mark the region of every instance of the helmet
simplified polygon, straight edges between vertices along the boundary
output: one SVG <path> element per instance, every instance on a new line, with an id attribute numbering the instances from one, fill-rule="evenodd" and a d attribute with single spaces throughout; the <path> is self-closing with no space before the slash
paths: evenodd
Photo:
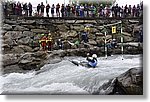
<path id="1" fill-rule="evenodd" d="M 94 54 L 93 53 L 92 58 L 97 58 L 97 56 L 98 55 Z"/>
<path id="2" fill-rule="evenodd" d="M 87 56 L 91 55 L 89 54 L 91 53 L 87 53 Z"/>
<path id="3" fill-rule="evenodd" d="M 116 41 L 116 39 L 113 39 L 113 41 Z"/>

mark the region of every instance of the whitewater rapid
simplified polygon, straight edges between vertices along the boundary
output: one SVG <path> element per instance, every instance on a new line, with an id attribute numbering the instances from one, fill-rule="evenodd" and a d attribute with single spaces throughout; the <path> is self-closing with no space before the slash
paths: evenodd
<path id="1" fill-rule="evenodd" d="M 3 94 L 90 94 L 95 91 L 102 85 L 106 82 L 110 81 L 109 80 L 114 78 L 123 73 L 131 68 L 136 67 L 142 67 L 142 55 L 124 55 L 124 60 L 120 60 L 123 58 L 119 55 L 113 55 L 115 56 L 110 56 L 106 59 L 103 57 L 99 57 L 98 60 L 98 64 L 96 68 L 86 68 L 82 66 L 77 66 L 72 63 L 68 60 L 66 59 L 71 59 L 69 60 L 75 59 L 80 61 L 84 61 L 86 59 L 82 57 L 67 57 L 62 61 L 58 63 L 54 64 L 49 64 L 42 67 L 41 70 L 37 71 L 32 71 L 28 73 L 24 74 L 20 73 L 13 73 L 0 76 L 0 92 Z"/>

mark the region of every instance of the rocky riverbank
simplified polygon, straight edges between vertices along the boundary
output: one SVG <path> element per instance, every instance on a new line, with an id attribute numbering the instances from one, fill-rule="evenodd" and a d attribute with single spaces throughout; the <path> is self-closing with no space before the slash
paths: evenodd
<path id="1" fill-rule="evenodd" d="M 111 31 L 111 24 L 117 23 L 119 21 L 117 20 L 101 20 L 97 21 L 93 20 L 65 20 L 67 21 L 61 20 L 56 20 L 40 19 L 32 20 L 22 19 L 10 18 L 8 19 L 3 19 L 2 29 L 3 29 L 2 33 L 3 45 L 2 43 L 3 59 L 3 66 L 2 70 L 4 73 L 21 72 L 26 72 L 30 70 L 39 70 L 43 65 L 52 63 L 56 63 L 60 61 L 66 56 L 86 56 L 87 51 L 88 52 L 94 52 L 98 54 L 98 56 L 104 56 L 105 52 L 104 51 L 104 45 L 102 41 L 105 38 L 104 33 L 104 24 L 106 24 L 107 34 L 108 32 L 106 39 L 110 39 L 113 37 L 117 39 L 118 43 L 120 42 L 120 24 L 116 25 L 117 29 L 117 33 L 112 36 Z M 123 26 L 124 49 L 124 54 L 142 54 L 143 52 L 142 44 L 137 44 L 139 43 L 134 44 L 126 43 L 129 42 L 135 42 L 139 41 L 137 36 L 139 31 L 142 26 L 142 24 L 141 20 L 124 20 L 122 24 Z M 90 25 L 90 34 L 88 35 L 89 41 L 86 45 L 87 46 L 85 49 L 85 43 L 81 42 L 78 47 L 76 46 L 72 46 L 68 43 L 65 44 L 63 50 L 58 50 L 57 46 L 53 45 L 53 50 L 48 52 L 46 51 L 42 51 L 39 45 L 39 40 L 41 36 L 41 34 L 49 32 L 51 33 L 53 40 L 53 42 L 60 38 L 63 40 L 67 40 L 73 43 L 78 39 L 81 40 L 81 35 L 78 33 L 84 31 L 85 24 L 86 25 Z M 115 54 L 121 54 L 121 44 L 118 44 L 118 47 L 115 49 L 109 49 L 108 51 L 108 55 Z"/>

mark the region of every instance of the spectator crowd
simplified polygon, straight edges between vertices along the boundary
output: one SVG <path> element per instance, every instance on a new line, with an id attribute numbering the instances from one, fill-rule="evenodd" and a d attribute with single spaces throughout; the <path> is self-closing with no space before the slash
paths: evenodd
<path id="1" fill-rule="evenodd" d="M 45 12 L 47 14 L 45 15 L 49 18 L 51 13 L 51 17 L 75 17 L 79 16 L 80 17 L 123 17 L 121 18 L 130 17 L 139 17 L 143 15 L 143 2 L 139 3 L 141 4 L 133 5 L 134 6 L 129 5 L 121 6 L 117 4 L 113 5 L 101 4 L 75 4 L 69 5 L 71 4 L 63 5 L 65 4 L 60 5 L 59 3 L 55 5 L 53 3 L 52 5 L 46 4 L 45 6 L 43 2 L 42 2 L 36 6 L 38 7 L 33 7 L 31 3 L 29 1 L 29 3 L 11 2 L 2 2 L 3 12 L 4 16 L 6 17 L 11 15 L 24 16 L 37 16 L 44 17 Z M 35 12 L 33 12 L 34 9 L 32 8 L 36 8 Z"/>

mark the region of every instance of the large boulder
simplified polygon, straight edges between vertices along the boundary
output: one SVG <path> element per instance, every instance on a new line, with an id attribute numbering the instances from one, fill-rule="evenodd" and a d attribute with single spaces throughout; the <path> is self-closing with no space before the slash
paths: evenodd
<path id="1" fill-rule="evenodd" d="M 130 95 L 128 94 L 137 95 L 142 95 L 143 93 L 143 73 L 142 68 L 133 68 L 129 70 L 118 77 L 117 78 L 117 83 L 118 87 L 120 87 L 125 93 L 126 94 Z"/>
<path id="2" fill-rule="evenodd" d="M 143 73 L 142 68 L 132 68 L 130 69 L 124 73 L 115 78 L 111 79 L 107 82 L 105 83 L 101 86 L 92 92 L 92 94 L 97 94 L 112 95 L 142 95 L 143 93 Z"/>

